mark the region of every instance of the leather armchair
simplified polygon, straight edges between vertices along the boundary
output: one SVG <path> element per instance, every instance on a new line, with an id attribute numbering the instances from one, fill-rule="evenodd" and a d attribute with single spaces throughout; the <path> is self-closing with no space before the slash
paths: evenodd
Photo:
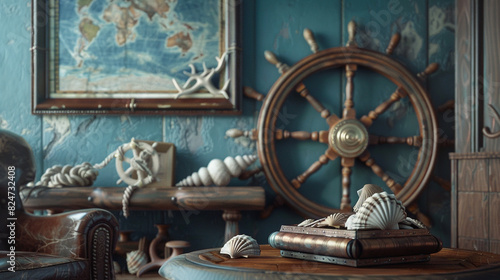
<path id="1" fill-rule="evenodd" d="M 49 279 L 53 280 L 62 279 L 115 279 L 112 261 L 112 256 L 118 237 L 118 223 L 115 217 L 108 211 L 101 209 L 89 209 L 73 211 L 46 216 L 37 216 L 24 211 L 18 191 L 21 187 L 34 180 L 34 161 L 31 149 L 24 139 L 8 131 L 0 130 L 0 224 L 7 224 L 0 227 L 0 279 Z M 14 177 L 8 176 L 15 173 Z"/>

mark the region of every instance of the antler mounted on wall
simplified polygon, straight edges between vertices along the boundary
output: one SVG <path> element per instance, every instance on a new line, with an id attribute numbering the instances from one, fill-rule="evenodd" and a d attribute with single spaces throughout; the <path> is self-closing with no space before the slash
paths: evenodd
<path id="1" fill-rule="evenodd" d="M 196 70 L 193 64 L 188 64 L 191 69 L 191 73 L 184 71 L 185 75 L 189 76 L 183 87 L 180 87 L 176 80 L 172 79 L 174 85 L 178 91 L 175 97 L 175 99 L 179 98 L 180 96 L 194 93 L 203 88 L 207 89 L 212 95 L 222 94 L 226 99 L 230 99 L 226 91 L 230 81 L 230 79 L 227 79 L 222 89 L 219 89 L 214 86 L 211 81 L 212 78 L 215 73 L 219 73 L 225 65 L 225 59 L 227 55 L 227 52 L 224 52 L 221 57 L 215 57 L 218 63 L 216 68 L 208 69 L 204 61 L 203 66 L 203 73 L 196 73 Z"/>

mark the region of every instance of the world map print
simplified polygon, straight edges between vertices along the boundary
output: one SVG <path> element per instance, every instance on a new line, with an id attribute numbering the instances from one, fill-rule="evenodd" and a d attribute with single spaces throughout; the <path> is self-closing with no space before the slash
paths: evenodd
<path id="1" fill-rule="evenodd" d="M 175 87 L 171 81 L 175 78 L 180 85 L 188 78 L 183 71 L 191 72 L 189 64 L 195 65 L 196 69 L 202 71 L 204 61 L 209 69 L 217 65 L 216 57 L 221 55 L 221 8 L 220 0 L 80 0 L 76 1 L 58 1 L 57 21 L 59 34 L 57 47 L 58 71 L 57 77 L 58 81 L 57 94 L 89 94 L 94 97 L 100 95 L 136 93 L 176 93 Z"/>

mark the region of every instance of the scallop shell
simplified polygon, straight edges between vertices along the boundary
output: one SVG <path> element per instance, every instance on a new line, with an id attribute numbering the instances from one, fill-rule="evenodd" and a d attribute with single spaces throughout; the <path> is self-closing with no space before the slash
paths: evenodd
<path id="1" fill-rule="evenodd" d="M 134 251 L 128 252 L 126 258 L 127 267 L 130 274 L 134 274 L 144 265 L 148 263 L 148 258 L 145 252 L 140 250 L 136 250 Z"/>
<path id="2" fill-rule="evenodd" d="M 359 199 L 353 208 L 354 213 L 355 212 L 359 211 L 358 210 L 367 198 L 371 196 L 375 193 L 379 193 L 384 191 L 383 190 L 382 188 L 376 185 L 372 184 L 365 184 L 361 189 L 357 191 Z"/>
<path id="3" fill-rule="evenodd" d="M 353 219 L 350 223 L 348 229 L 380 229 L 384 230 L 395 229 L 400 229 L 398 224 L 406 219 L 407 215 L 404 207 L 400 201 L 396 199 L 395 195 L 383 192 L 373 194 L 371 197 L 367 198 L 358 211 Z"/>
<path id="4" fill-rule="evenodd" d="M 352 229 L 353 227 L 353 222 L 356 218 L 356 214 L 352 214 L 354 215 L 349 216 L 346 221 L 345 223 L 345 227 L 348 229 Z"/>
<path id="5" fill-rule="evenodd" d="M 338 228 L 340 227 L 344 227 L 347 220 L 350 215 L 349 214 L 341 213 L 335 213 L 328 216 L 321 222 L 316 225 L 316 227 L 334 227 Z"/>
<path id="6" fill-rule="evenodd" d="M 251 237 L 247 235 L 241 234 L 242 235 L 237 235 L 233 237 L 228 241 L 225 244 L 221 249 L 219 253 L 228 255 L 232 258 L 235 258 L 253 256 L 259 256 L 261 251 L 259 246 L 256 240 Z"/>
<path id="7" fill-rule="evenodd" d="M 176 186 L 208 186 L 212 185 L 223 186 L 228 185 L 232 177 L 238 177 L 243 171 L 257 160 L 257 156 L 253 155 L 242 155 L 244 156 L 226 157 L 223 161 L 219 159 L 212 159 L 207 166 L 201 168 L 176 184 Z"/>
<path id="8" fill-rule="evenodd" d="M 399 227 L 402 229 L 413 229 L 417 228 L 418 229 L 425 229 L 426 227 L 423 223 L 418 220 L 409 217 L 405 217 L 407 218 L 403 221 L 399 223 Z"/>
<path id="9" fill-rule="evenodd" d="M 304 227 L 314 222 L 316 220 L 312 219 L 307 219 L 303 221 L 296 226 L 300 227 Z"/>

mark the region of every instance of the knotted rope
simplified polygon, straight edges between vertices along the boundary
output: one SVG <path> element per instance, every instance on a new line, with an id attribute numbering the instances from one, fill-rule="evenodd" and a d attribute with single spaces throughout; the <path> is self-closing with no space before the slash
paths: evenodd
<path id="1" fill-rule="evenodd" d="M 47 169 L 42 176 L 40 181 L 35 185 L 39 185 L 52 188 L 60 188 L 66 186 L 91 186 L 99 173 L 97 169 L 101 169 L 108 165 L 115 158 L 122 160 L 125 156 L 125 144 L 124 144 L 111 153 L 100 163 L 96 164 L 93 166 L 87 162 L 81 164 L 73 167 L 69 165 L 63 166 L 57 165 Z M 122 200 L 123 210 L 123 215 L 128 218 L 130 200 L 133 193 L 136 189 L 148 184 L 155 180 L 153 172 L 147 167 L 147 159 L 152 155 L 148 150 L 144 150 L 139 153 L 139 158 L 132 158 L 129 163 L 130 163 L 132 169 L 137 171 L 139 179 L 136 184 L 130 185 L 125 189 Z M 131 143 L 134 148 L 136 144 L 133 138 Z M 123 179 L 121 179 L 116 183 L 121 183 Z"/>
<path id="2" fill-rule="evenodd" d="M 40 182 L 36 184 L 53 188 L 59 188 L 65 186 L 91 186 L 99 174 L 98 170 L 93 167 L 90 163 L 86 162 L 81 164 L 73 167 L 69 165 L 63 166 L 57 165 L 50 168 L 43 174 L 40 181 Z"/>

